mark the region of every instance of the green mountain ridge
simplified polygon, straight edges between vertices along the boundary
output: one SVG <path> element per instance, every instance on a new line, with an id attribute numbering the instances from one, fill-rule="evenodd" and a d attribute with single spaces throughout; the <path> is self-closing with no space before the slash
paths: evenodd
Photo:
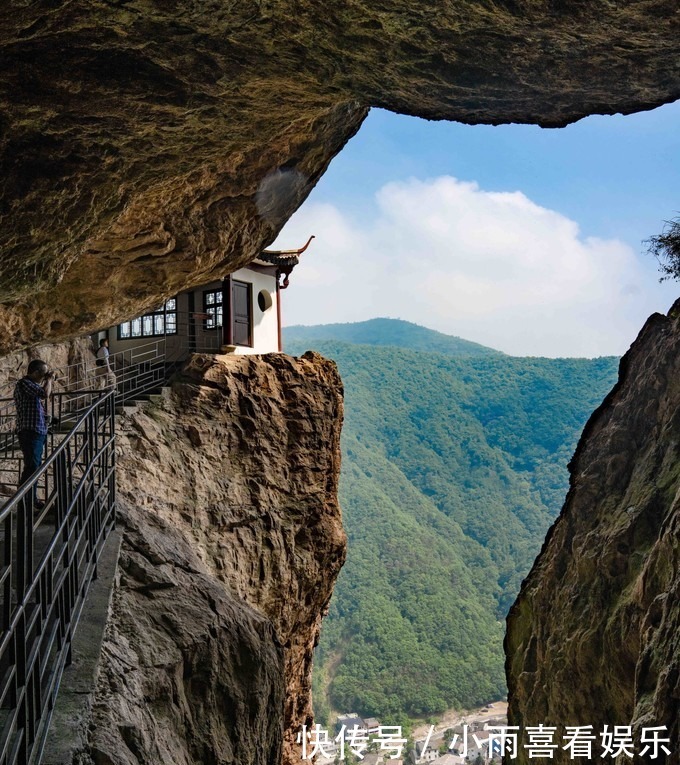
<path id="1" fill-rule="evenodd" d="M 592 360 L 519 358 L 498 354 L 437 353 L 380 343 L 354 344 L 291 329 L 285 331 L 286 349 L 296 355 L 311 347 L 337 362 L 344 382 L 346 400 L 340 499 L 349 540 L 348 560 L 339 578 L 317 652 L 315 708 L 322 720 L 331 708 L 394 720 L 402 715 L 421 716 L 498 699 L 505 693 L 502 646 L 503 620 L 564 499 L 568 483 L 566 466 L 587 418 L 615 382 L 619 360 L 611 357 Z M 431 331 L 419 327 L 419 338 Z"/>
<path id="2" fill-rule="evenodd" d="M 500 352 L 480 344 L 449 335 L 400 319 L 377 318 L 361 322 L 308 326 L 296 325 L 284 329 L 284 338 L 289 338 L 297 343 L 335 340 L 352 344 L 391 346 L 425 352 L 434 352 L 450 355 L 505 355 Z"/>

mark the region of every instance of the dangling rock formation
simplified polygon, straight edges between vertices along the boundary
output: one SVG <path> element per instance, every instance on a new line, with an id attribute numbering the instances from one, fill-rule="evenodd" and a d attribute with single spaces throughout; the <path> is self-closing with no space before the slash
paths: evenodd
<path id="1" fill-rule="evenodd" d="M 216 357 L 195 356 L 170 395 L 122 417 L 118 439 L 119 503 L 123 542 L 94 701 L 88 748 L 79 761 L 107 765 L 192 765 L 196 763 L 260 763 L 299 762 L 292 745 L 300 726 L 311 721 L 311 660 L 322 617 L 344 558 L 346 541 L 336 496 L 340 462 L 339 437 L 342 414 L 341 384 L 334 364 L 311 352 L 298 360 L 281 355 Z"/>
<path id="2" fill-rule="evenodd" d="M 249 261 L 272 240 L 373 106 L 434 119 L 453 119 L 471 123 L 530 122 L 557 127 L 591 113 L 632 112 L 680 98 L 680 10 L 675 0 L 485 0 L 394 0 L 379 4 L 347 0 L 318 4 L 285 0 L 168 2 L 164 0 L 36 0 L 9 0 L 0 11 L 0 352 L 76 335 L 132 317 L 176 292 L 222 276 Z"/>
<path id="3" fill-rule="evenodd" d="M 551 530 L 509 616 L 506 644 L 510 724 L 525 726 L 542 724 L 559 726 L 556 741 L 563 745 L 564 726 L 592 725 L 597 737 L 593 760 L 600 761 L 600 731 L 632 724 L 637 762 L 680 763 L 680 300 L 666 316 L 653 314 L 621 363 L 619 382 L 588 422 L 570 467 L 571 485 L 563 511 Z M 670 756 L 659 750 L 662 759 L 640 756 L 642 729 L 666 725 L 665 738 L 670 738 Z M 573 762 L 568 751 L 559 749 L 552 761 L 556 763 Z M 514 763 L 532 763 L 524 749 Z"/>

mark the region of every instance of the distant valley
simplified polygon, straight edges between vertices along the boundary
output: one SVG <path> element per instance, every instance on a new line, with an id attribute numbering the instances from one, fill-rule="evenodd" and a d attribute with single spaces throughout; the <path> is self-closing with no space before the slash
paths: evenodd
<path id="1" fill-rule="evenodd" d="M 399 320 L 377 319 L 361 323 L 289 328 L 284 331 L 285 351 L 296 356 L 311 348 L 336 361 L 344 381 L 346 403 L 340 496 L 349 543 L 348 560 L 339 578 L 317 652 L 315 675 L 315 710 L 321 722 L 334 710 L 374 716 L 395 724 L 402 719 L 435 715 L 451 707 L 470 707 L 501 698 L 505 693 L 502 644 L 505 615 L 561 506 L 568 486 L 567 466 L 585 422 L 617 380 L 618 358 L 580 359 L 519 358 Z"/>

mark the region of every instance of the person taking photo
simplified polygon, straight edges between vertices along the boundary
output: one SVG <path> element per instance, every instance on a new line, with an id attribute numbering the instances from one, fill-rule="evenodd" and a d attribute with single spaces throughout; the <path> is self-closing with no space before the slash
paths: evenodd
<path id="1" fill-rule="evenodd" d="M 27 482 L 40 466 L 46 444 L 48 429 L 47 402 L 51 394 L 54 375 L 45 362 L 39 359 L 34 359 L 29 363 L 26 375 L 17 382 L 14 391 L 14 397 L 16 409 L 16 427 L 20 446 L 24 460 L 24 464 L 20 479 L 19 486 Z M 35 488 L 32 493 L 34 506 L 39 507 L 42 503 L 38 502 Z"/>

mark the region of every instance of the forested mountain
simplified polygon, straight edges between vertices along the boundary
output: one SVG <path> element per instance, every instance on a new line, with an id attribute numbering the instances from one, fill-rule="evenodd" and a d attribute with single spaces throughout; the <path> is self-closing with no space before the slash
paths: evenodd
<path id="1" fill-rule="evenodd" d="M 284 330 L 285 336 L 300 347 L 306 343 L 309 349 L 319 342 L 336 340 L 347 343 L 381 346 L 390 346 L 421 351 L 442 353 L 448 355 L 484 355 L 504 355 L 500 352 L 476 343 L 428 329 L 413 323 L 396 319 L 376 318 L 362 322 L 309 326 L 294 326 Z"/>
<path id="2" fill-rule="evenodd" d="M 516 358 L 404 322 L 381 319 L 357 324 L 290 328 L 285 331 L 285 351 L 296 355 L 312 348 L 337 361 L 344 382 L 346 402 L 340 496 L 349 543 L 347 564 L 340 575 L 318 649 L 315 706 L 322 719 L 331 708 L 387 719 L 432 714 L 454 706 L 470 706 L 501 697 L 505 693 L 502 646 L 505 615 L 562 504 L 568 483 L 567 465 L 586 420 L 616 380 L 617 358 L 583 359 Z"/>

